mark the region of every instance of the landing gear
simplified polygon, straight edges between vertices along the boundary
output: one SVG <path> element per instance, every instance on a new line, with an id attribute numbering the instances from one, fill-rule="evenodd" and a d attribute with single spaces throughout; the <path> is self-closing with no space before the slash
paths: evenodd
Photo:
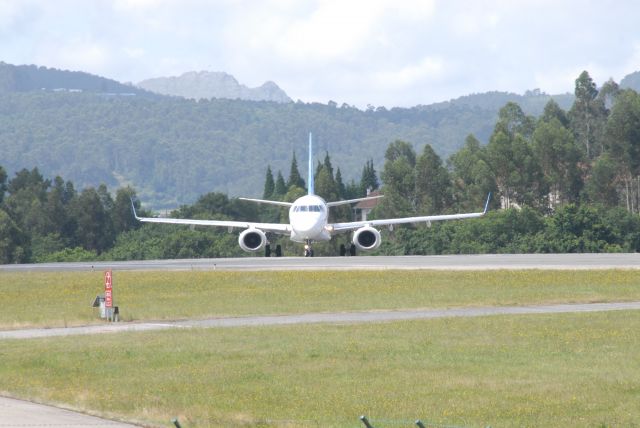
<path id="1" fill-rule="evenodd" d="M 345 256 L 346 254 L 346 248 L 344 244 L 340 244 L 339 251 L 340 256 Z"/>
<path id="2" fill-rule="evenodd" d="M 355 244 L 351 244 L 349 250 L 349 255 L 351 256 L 355 256 L 356 254 L 356 248 Z"/>
<path id="3" fill-rule="evenodd" d="M 311 246 L 311 242 L 312 241 L 308 240 L 305 245 L 304 248 L 304 257 L 313 257 L 314 254 Z"/>
<path id="4" fill-rule="evenodd" d="M 275 257 L 281 257 L 282 255 L 282 248 L 280 244 L 277 244 L 275 248 Z M 268 243 L 265 247 L 265 257 L 271 257 L 272 253 L 271 247 Z"/>

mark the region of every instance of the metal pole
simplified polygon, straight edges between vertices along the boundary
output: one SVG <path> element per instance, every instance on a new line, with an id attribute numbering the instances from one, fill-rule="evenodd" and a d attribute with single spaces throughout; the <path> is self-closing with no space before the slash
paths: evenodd
<path id="1" fill-rule="evenodd" d="M 360 418 L 360 419 L 366 427 L 367 428 L 374 428 L 369 422 L 366 416 L 362 415 Z"/>
<path id="2" fill-rule="evenodd" d="M 177 428 L 182 428 L 177 418 L 172 419 L 171 421 L 175 426 Z"/>
<path id="3" fill-rule="evenodd" d="M 419 420 L 418 420 L 414 423 L 420 428 L 425 428 L 425 425 Z"/>

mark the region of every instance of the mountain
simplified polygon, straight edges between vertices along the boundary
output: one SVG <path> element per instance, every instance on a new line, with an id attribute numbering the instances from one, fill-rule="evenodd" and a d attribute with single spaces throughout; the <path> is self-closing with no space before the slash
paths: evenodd
<path id="1" fill-rule="evenodd" d="M 624 77 L 620 82 L 619 87 L 625 89 L 632 89 L 636 91 L 636 92 L 640 92 L 640 71 L 636 71 Z"/>
<path id="2" fill-rule="evenodd" d="M 257 101 L 271 101 L 281 103 L 287 103 L 292 101 L 283 90 L 270 80 L 258 88 L 250 88 L 241 84 L 232 76 L 224 72 L 192 71 L 177 77 L 162 77 L 149 79 L 142 81 L 137 84 L 140 88 L 159 94 L 177 96 L 190 99 L 209 99 L 214 98 L 235 99 Z"/>
<path id="3" fill-rule="evenodd" d="M 129 85 L 125 85 L 113 80 L 83 72 L 62 70 L 32 65 L 12 65 L 0 61 L 0 93 L 15 92 L 46 91 L 70 91 L 75 92 L 79 91 L 126 95 L 136 95 L 147 94 L 143 90 Z"/>

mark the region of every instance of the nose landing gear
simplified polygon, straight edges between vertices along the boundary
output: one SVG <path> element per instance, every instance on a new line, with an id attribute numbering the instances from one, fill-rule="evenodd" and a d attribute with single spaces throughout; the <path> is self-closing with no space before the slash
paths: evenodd
<path id="1" fill-rule="evenodd" d="M 311 241 L 309 240 L 307 240 L 304 247 L 304 257 L 313 257 L 314 254 L 311 245 Z"/>

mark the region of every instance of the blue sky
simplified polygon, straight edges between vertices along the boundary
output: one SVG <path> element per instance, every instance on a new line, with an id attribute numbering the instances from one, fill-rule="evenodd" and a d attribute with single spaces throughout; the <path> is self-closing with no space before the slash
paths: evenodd
<path id="1" fill-rule="evenodd" d="M 235 0 L 0 0 L 0 60 L 14 64 L 34 64 L 93 73 L 125 82 L 137 82 L 146 78 L 175 75 L 194 70 L 226 71 L 248 86 L 257 86 L 270 79 L 278 84 L 295 100 L 345 103 L 358 106 L 410 106 L 443 101 L 471 93 L 498 90 L 520 93 L 537 87 L 548 93 L 572 92 L 575 78 L 586 68 L 599 85 L 612 76 L 618 82 L 624 75 L 640 69 L 640 1 L 582 1 L 520 0 L 516 1 L 360 0 L 265 0 L 261 1 Z"/>

